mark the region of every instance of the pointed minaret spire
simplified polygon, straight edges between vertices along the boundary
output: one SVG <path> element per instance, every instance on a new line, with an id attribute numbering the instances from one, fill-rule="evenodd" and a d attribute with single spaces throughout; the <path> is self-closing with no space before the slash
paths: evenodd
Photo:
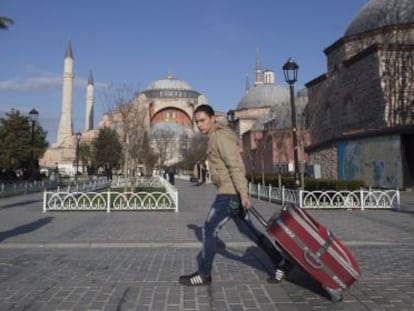
<path id="1" fill-rule="evenodd" d="M 255 79 L 254 86 L 262 85 L 263 83 L 263 75 L 261 65 L 261 60 L 259 50 L 259 48 L 257 48 L 256 61 L 256 74 Z"/>
<path id="2" fill-rule="evenodd" d="M 73 54 L 71 45 L 71 41 L 69 39 L 66 51 L 64 62 L 63 84 L 62 93 L 62 109 L 58 131 L 57 136 L 57 145 L 59 145 L 63 142 L 66 137 L 74 135 L 73 134 L 72 109 L 73 83 L 74 76 L 73 73 Z"/>
<path id="3" fill-rule="evenodd" d="M 93 81 L 92 71 L 90 71 L 88 79 L 88 86 L 89 84 L 94 85 L 94 79 Z"/>
<path id="4" fill-rule="evenodd" d="M 94 83 L 92 73 L 92 71 L 90 71 L 88 79 L 86 94 L 86 105 L 85 126 L 85 131 L 92 130 L 94 126 L 94 115 L 93 111 L 94 105 Z"/>
<path id="5" fill-rule="evenodd" d="M 246 73 L 246 77 L 245 92 L 247 94 L 249 92 L 250 88 L 249 78 L 248 73 Z"/>
<path id="6" fill-rule="evenodd" d="M 72 49 L 71 40 L 69 40 L 68 43 L 65 55 L 65 58 L 69 58 L 73 59 L 73 53 Z"/>

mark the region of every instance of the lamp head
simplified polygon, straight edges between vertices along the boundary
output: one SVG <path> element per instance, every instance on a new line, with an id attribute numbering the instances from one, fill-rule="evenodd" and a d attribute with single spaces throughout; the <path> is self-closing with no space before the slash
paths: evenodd
<path id="1" fill-rule="evenodd" d="M 29 112 L 29 118 L 31 122 L 35 122 L 37 121 L 39 116 L 39 112 L 34 108 Z"/>
<path id="2" fill-rule="evenodd" d="M 294 84 L 297 80 L 297 75 L 299 66 L 290 58 L 289 59 L 283 66 L 283 70 L 285 78 L 285 81 L 290 85 Z"/>

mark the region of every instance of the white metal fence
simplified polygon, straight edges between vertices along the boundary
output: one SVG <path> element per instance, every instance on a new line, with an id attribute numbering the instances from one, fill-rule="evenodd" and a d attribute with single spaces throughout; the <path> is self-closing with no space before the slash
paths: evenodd
<path id="1" fill-rule="evenodd" d="M 400 205 L 400 194 L 399 190 L 380 190 L 364 189 L 353 191 L 314 191 L 296 190 L 262 185 L 249 183 L 249 194 L 261 200 L 267 200 L 271 202 L 281 203 L 283 205 L 288 202 L 298 204 L 304 208 L 354 209 L 399 209 Z"/>
<path id="2" fill-rule="evenodd" d="M 22 194 L 24 194 L 36 192 L 40 192 L 44 190 L 53 186 L 49 181 L 22 181 L 24 182 L 6 183 L 0 183 L 0 197 L 4 197 Z"/>
<path id="3" fill-rule="evenodd" d="M 107 211 L 105 212 L 118 211 L 156 210 L 173 211 L 178 212 L 178 192 L 176 188 L 160 177 L 152 177 L 150 178 L 141 178 L 136 180 L 138 186 L 143 187 L 159 187 L 165 188 L 166 192 L 121 192 L 105 191 L 101 192 L 93 191 L 63 191 L 51 192 L 45 191 L 43 201 L 43 212 L 52 211 Z M 121 181 L 113 179 L 112 184 L 120 188 L 131 181 L 125 180 Z M 109 188 L 111 181 L 108 181 Z"/>

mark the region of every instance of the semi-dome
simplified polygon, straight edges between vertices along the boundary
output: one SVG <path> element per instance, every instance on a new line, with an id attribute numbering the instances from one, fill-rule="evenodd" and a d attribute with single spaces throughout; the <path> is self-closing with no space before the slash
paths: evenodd
<path id="1" fill-rule="evenodd" d="M 193 91 L 194 89 L 186 82 L 182 80 L 174 78 L 172 75 L 168 75 L 166 78 L 155 81 L 150 84 L 146 89 L 146 91 L 153 90 L 184 90 Z"/>
<path id="2" fill-rule="evenodd" d="M 186 134 L 186 129 L 181 125 L 173 122 L 163 121 L 165 122 L 160 122 L 153 125 L 150 129 L 150 135 L 159 135 L 168 136 L 164 138 L 166 138 L 170 136 L 178 137 Z"/>
<path id="3" fill-rule="evenodd" d="M 290 98 L 290 94 L 288 89 L 279 85 L 273 84 L 265 84 L 263 85 L 257 86 L 249 90 L 248 93 L 243 96 L 238 105 L 238 109 L 249 108 L 268 107 L 276 105 L 282 105 L 288 103 Z"/>
<path id="4" fill-rule="evenodd" d="M 353 19 L 345 32 L 345 36 L 349 36 L 376 29 L 388 26 L 404 24 L 410 24 L 414 23 L 414 0 L 370 0 L 359 12 Z"/>

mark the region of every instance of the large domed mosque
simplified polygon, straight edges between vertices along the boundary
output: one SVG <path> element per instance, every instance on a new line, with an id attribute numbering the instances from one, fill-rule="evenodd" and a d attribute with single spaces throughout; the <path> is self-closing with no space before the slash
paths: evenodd
<path id="1" fill-rule="evenodd" d="M 133 104 L 137 109 L 143 120 L 142 127 L 149 135 L 152 147 L 159 152 L 163 153 L 161 166 L 165 166 L 174 165 L 182 161 L 182 152 L 179 151 L 188 144 L 188 140 L 197 130 L 193 118 L 195 108 L 199 105 L 208 104 L 207 98 L 195 89 L 186 81 L 177 78 L 169 73 L 166 77 L 152 82 L 141 92 L 135 98 Z M 114 121 L 116 121 L 116 114 L 106 114 L 101 123 L 101 126 L 105 126 L 114 127 Z M 157 143 L 161 141 L 164 143 L 162 148 Z"/>
<path id="2" fill-rule="evenodd" d="M 288 88 L 276 83 L 276 79 L 274 71 L 267 69 L 263 71 L 259 51 L 257 51 L 256 60 L 255 80 L 252 88 L 249 82 L 248 75 L 246 75 L 246 82 L 245 93 L 238 103 L 236 109 L 228 111 L 228 119 L 231 125 L 239 135 L 241 137 L 252 128 L 255 123 L 262 123 L 268 120 L 278 118 L 274 113 L 277 109 L 279 113 L 286 114 L 290 111 L 290 92 Z M 306 94 L 303 94 L 305 99 L 301 101 L 301 104 L 297 105 L 297 115 L 302 114 L 306 103 Z"/>
<path id="3" fill-rule="evenodd" d="M 369 0 L 351 21 L 343 36 L 324 50 L 327 60 L 327 72 L 306 83 L 309 101 L 306 110 L 306 116 L 312 139 L 312 143 L 306 149 L 311 164 L 320 164 L 322 171 L 322 178 L 349 180 L 363 180 L 368 186 L 383 188 L 406 188 L 414 186 L 414 25 L 414 0 Z"/>

